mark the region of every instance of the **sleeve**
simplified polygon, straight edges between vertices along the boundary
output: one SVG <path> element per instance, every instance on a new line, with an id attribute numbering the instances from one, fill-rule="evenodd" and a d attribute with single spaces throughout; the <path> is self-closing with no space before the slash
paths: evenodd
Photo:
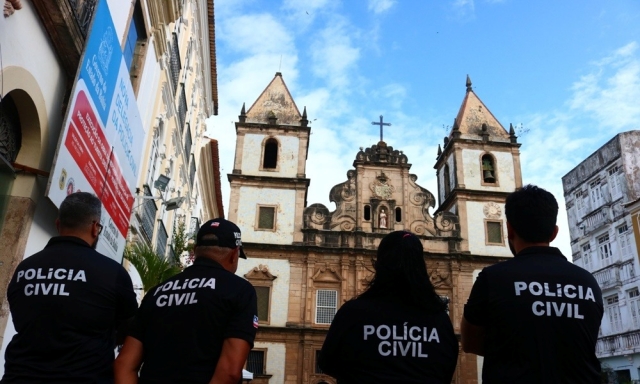
<path id="1" fill-rule="evenodd" d="M 489 308 L 489 290 L 486 270 L 482 270 L 478 276 L 473 286 L 469 297 L 467 303 L 464 308 L 464 318 L 470 323 L 477 326 L 485 326 L 488 324 Z"/>
<path id="2" fill-rule="evenodd" d="M 243 289 L 241 294 L 235 297 L 236 302 L 231 306 L 235 312 L 231 314 L 228 327 L 223 333 L 223 338 L 238 338 L 247 341 L 252 349 L 258 327 L 257 304 L 257 298 L 255 288 L 248 283 Z"/>
<path id="3" fill-rule="evenodd" d="M 324 373 L 339 379 L 342 375 L 341 373 L 344 368 L 342 363 L 341 352 L 344 339 L 344 333 L 348 328 L 347 319 L 350 306 L 350 302 L 347 302 L 339 309 L 331 323 L 330 327 L 320 352 L 318 364 Z"/>
<path id="4" fill-rule="evenodd" d="M 151 289 L 143 299 L 141 304 L 135 316 L 131 322 L 130 328 L 128 331 L 128 335 L 138 340 L 144 344 L 144 337 L 149 318 L 149 308 L 152 303 L 148 302 L 153 299 L 152 291 Z"/>
<path id="5" fill-rule="evenodd" d="M 138 307 L 136 296 L 133 287 L 131 279 L 127 271 L 121 266 L 119 267 L 116 285 L 116 295 L 117 299 L 116 308 L 116 326 L 118 326 L 132 317 L 135 313 Z"/>

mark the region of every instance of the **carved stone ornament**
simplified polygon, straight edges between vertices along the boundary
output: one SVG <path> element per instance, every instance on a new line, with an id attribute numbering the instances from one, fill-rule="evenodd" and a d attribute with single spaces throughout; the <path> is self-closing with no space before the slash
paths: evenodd
<path id="1" fill-rule="evenodd" d="M 434 288 L 451 288 L 452 286 L 450 273 L 444 270 L 439 268 L 441 263 L 437 263 L 439 264 L 433 268 L 429 268 L 430 270 L 429 274 L 430 280 Z"/>
<path id="2" fill-rule="evenodd" d="M 269 271 L 267 266 L 263 265 L 258 266 L 253 268 L 246 274 L 243 276 L 248 280 L 256 280 L 271 281 L 276 280 L 277 276 L 272 275 Z"/>
<path id="3" fill-rule="evenodd" d="M 336 268 L 326 265 L 319 268 L 314 274 L 312 278 L 313 282 L 340 282 L 343 280 L 340 274 Z"/>
<path id="4" fill-rule="evenodd" d="M 483 210 L 485 217 L 493 219 L 497 219 L 501 217 L 502 211 L 501 206 L 493 202 L 489 202 L 484 205 Z"/>
<path id="5" fill-rule="evenodd" d="M 395 186 L 388 184 L 388 179 L 384 173 L 385 172 L 381 172 L 381 174 L 375 179 L 378 179 L 370 184 L 370 188 L 374 195 L 376 197 L 383 200 L 389 200 L 395 191 Z"/>

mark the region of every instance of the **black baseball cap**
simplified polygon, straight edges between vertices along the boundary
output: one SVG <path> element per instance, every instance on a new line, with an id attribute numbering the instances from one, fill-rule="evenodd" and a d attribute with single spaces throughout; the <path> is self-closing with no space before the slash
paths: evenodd
<path id="1" fill-rule="evenodd" d="M 241 238 L 241 232 L 238 226 L 231 222 L 222 218 L 217 218 L 205 222 L 200 228 L 197 234 L 196 242 L 196 246 L 217 246 L 227 248 L 234 248 L 239 247 L 240 254 L 239 257 L 246 259 L 246 255 L 243 250 Z M 203 236 L 210 235 L 215 235 L 218 239 L 211 239 L 203 240 Z"/>

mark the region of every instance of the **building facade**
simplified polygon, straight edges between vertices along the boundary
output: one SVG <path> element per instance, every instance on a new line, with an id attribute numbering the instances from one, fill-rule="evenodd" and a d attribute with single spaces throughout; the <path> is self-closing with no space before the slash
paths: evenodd
<path id="1" fill-rule="evenodd" d="M 200 221 L 211 216 L 222 216 L 222 203 L 219 197 L 219 175 L 216 142 L 203 136 L 206 118 L 217 113 L 217 97 L 213 0 L 142 0 L 123 2 L 116 0 L 62 0 L 16 1 L 4 2 L 5 15 L 0 20 L 0 55 L 2 59 L 0 101 L 0 247 L 0 291 L 5 292 L 16 265 L 26 257 L 41 250 L 50 238 L 57 235 L 55 223 L 58 208 L 47 195 L 48 185 L 74 190 L 71 178 L 53 176 L 66 130 L 65 122 L 77 91 L 77 82 L 98 11 L 108 9 L 109 21 L 102 41 L 113 40 L 117 44 L 101 46 L 100 66 L 111 66 L 116 57 L 122 60 L 127 82 L 117 84 L 132 91 L 135 115 L 120 115 L 130 123 L 140 121 L 142 135 L 141 145 L 130 148 L 126 155 L 135 165 L 136 177 L 127 180 L 124 193 L 131 198 L 131 221 L 125 216 L 126 223 L 122 231 L 126 240 L 147 242 L 160 254 L 169 256 L 173 250 L 171 239 L 177 224 L 183 221 L 188 231 L 194 231 Z M 14 332 L 6 299 L 3 293 L 0 314 L 1 357 Z M 105 79 L 107 88 L 117 86 Z M 135 283 L 136 272 L 129 268 Z M 115 134 L 103 128 L 106 136 Z M 205 189 L 207 202 L 202 201 Z"/>
<path id="2" fill-rule="evenodd" d="M 596 352 L 603 368 L 613 382 L 627 382 L 640 380 L 640 270 L 638 247 L 637 213 L 632 213 L 628 204 L 640 199 L 640 131 L 635 130 L 618 134 L 568 173 L 562 178 L 571 240 L 573 262 L 592 273 L 602 290 L 605 313 L 602 322 Z"/>
<path id="3" fill-rule="evenodd" d="M 236 127 L 237 136 L 234 169 L 228 176 L 231 188 L 229 218 L 242 228 L 244 249 L 250 258 L 240 261 L 237 274 L 244 277 L 255 286 L 258 296 L 258 313 L 260 326 L 254 348 L 250 353 L 247 369 L 253 372 L 255 383 L 335 383 L 334 379 L 322 373 L 317 364 L 318 354 L 334 315 L 343 303 L 364 291 L 373 274 L 372 261 L 381 238 L 395 230 L 407 230 L 417 234 L 423 244 L 425 261 L 432 281 L 438 293 L 449 301 L 449 312 L 457 334 L 463 309 L 475 277 L 483 267 L 511 256 L 507 243 L 504 201 L 507 194 L 522 185 L 519 162 L 519 147 L 514 134 L 507 132 L 475 94 L 468 80 L 466 94 L 452 130 L 439 150 L 436 165 L 440 203 L 436 211 L 436 195 L 417 184 L 417 175 L 410 173 L 409 155 L 381 141 L 355 151 L 352 169 L 345 169 L 346 180 L 330 189 L 329 195 L 336 208 L 332 210 L 321 204 L 307 204 L 306 197 L 310 181 L 306 176 L 306 164 L 311 130 L 305 108 L 300 112 L 279 72 L 273 79 L 248 110 L 243 104 Z M 475 356 L 461 352 L 454 383 L 478 383 L 481 364 Z"/>

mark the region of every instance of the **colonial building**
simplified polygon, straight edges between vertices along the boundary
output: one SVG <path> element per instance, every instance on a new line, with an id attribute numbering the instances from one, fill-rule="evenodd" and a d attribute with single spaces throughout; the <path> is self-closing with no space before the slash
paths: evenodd
<path id="1" fill-rule="evenodd" d="M 640 286 L 639 243 L 637 216 L 637 208 L 632 203 L 640 198 L 640 131 L 635 130 L 618 134 L 568 173 L 562 178 L 571 240 L 573 262 L 592 273 L 602 290 L 605 313 L 602 322 L 596 352 L 604 371 L 620 382 L 640 381 Z"/>
<path id="2" fill-rule="evenodd" d="M 2 88 L 0 92 L 0 266 L 0 290 L 3 294 L 0 310 L 1 360 L 4 356 L 4 349 L 14 333 L 4 293 L 15 268 L 20 261 L 43 248 L 56 231 L 57 204 L 51 197 L 51 190 L 61 194 L 79 189 L 81 178 L 86 179 L 75 164 L 60 166 L 64 138 L 73 129 L 69 119 L 80 95 L 95 92 L 106 97 L 93 99 L 92 114 L 100 103 L 108 107 L 128 104 L 129 108 L 121 108 L 117 116 L 109 109 L 100 122 L 101 133 L 116 146 L 128 140 L 135 144 L 118 153 L 107 145 L 119 160 L 134 170 L 120 186 L 123 197 L 115 200 L 122 213 L 118 228 L 106 224 L 98 247 L 113 244 L 105 235 L 112 231 L 120 236 L 117 251 L 109 255 L 121 262 L 124 240 L 147 242 L 161 255 L 169 255 L 173 252 L 172 235 L 177 223 L 184 222 L 188 229 L 195 229 L 201 219 L 222 215 L 216 142 L 203 137 L 206 117 L 217 113 L 217 96 L 213 0 L 85 0 L 81 1 L 51 0 L 25 1 L 3 1 L 5 16 L 0 18 L 0 47 Z M 81 78 L 88 67 L 110 76 Z M 82 65 L 89 50 L 98 51 L 92 66 Z M 95 179 L 106 184 L 117 178 L 102 171 Z M 94 161 L 98 146 L 85 145 L 86 151 Z M 111 128 L 115 115 L 118 129 L 128 134 L 119 135 Z M 99 86 L 88 87 L 89 81 L 102 81 Z M 105 202 L 102 217 L 106 222 L 108 208 Z M 95 192 L 104 200 L 102 194 L 83 186 L 82 190 Z M 101 92 L 111 88 L 110 99 Z M 75 167 L 78 172 L 72 176 L 70 168 Z M 0 360 L 0 376 L 4 365 Z"/>
<path id="3" fill-rule="evenodd" d="M 438 210 L 435 195 L 419 185 L 417 175 L 411 173 L 410 155 L 382 141 L 354 151 L 353 169 L 345 169 L 346 180 L 330 189 L 329 195 L 336 208 L 332 210 L 321 204 L 307 204 L 306 198 L 309 185 L 306 168 L 310 129 L 305 107 L 301 114 L 279 72 L 247 111 L 243 104 L 236 127 L 237 135 L 234 169 L 228 176 L 231 188 L 229 219 L 242 227 L 244 247 L 250 259 L 241 261 L 237 273 L 247 279 L 257 288 L 260 327 L 254 349 L 250 354 L 247 370 L 253 371 L 255 383 L 335 383 L 334 379 L 322 373 L 317 364 L 317 356 L 334 315 L 344 302 L 363 292 L 373 273 L 372 260 L 381 239 L 393 230 L 407 230 L 419 235 L 425 250 L 424 257 L 431 279 L 439 294 L 449 300 L 449 312 L 457 334 L 466 301 L 475 277 L 482 268 L 511 256 L 507 243 L 504 201 L 507 194 L 522 185 L 519 161 L 519 146 L 512 128 L 508 133 L 475 94 L 468 78 L 466 93 L 452 130 L 439 150 L 435 167 L 438 178 Z M 455 383 L 478 383 L 479 363 L 475 356 L 460 353 Z"/>

